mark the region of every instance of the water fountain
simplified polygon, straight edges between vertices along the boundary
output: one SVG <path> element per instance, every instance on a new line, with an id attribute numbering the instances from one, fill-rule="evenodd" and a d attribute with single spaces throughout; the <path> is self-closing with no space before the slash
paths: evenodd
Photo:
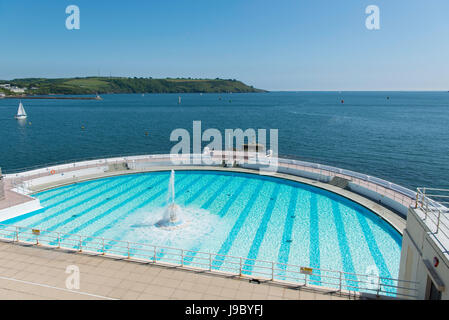
<path id="1" fill-rule="evenodd" d="M 219 217 L 200 207 L 191 203 L 187 206 L 181 206 L 176 204 L 175 193 L 175 172 L 171 170 L 168 187 L 168 193 L 165 204 L 161 207 L 151 207 L 143 208 L 134 215 L 130 216 L 128 221 L 122 222 L 132 230 L 131 235 L 133 235 L 135 242 L 148 241 L 152 244 L 157 244 L 163 246 L 180 247 L 191 248 L 199 245 L 203 239 L 208 239 L 213 233 L 220 221 Z"/>
<path id="2" fill-rule="evenodd" d="M 182 211 L 180 207 L 175 202 L 175 174 L 174 170 L 171 170 L 171 174 L 170 176 L 168 188 L 167 205 L 163 213 L 162 219 L 157 222 L 156 226 L 160 228 L 169 229 L 177 228 L 183 224 L 183 220 L 181 219 Z"/>

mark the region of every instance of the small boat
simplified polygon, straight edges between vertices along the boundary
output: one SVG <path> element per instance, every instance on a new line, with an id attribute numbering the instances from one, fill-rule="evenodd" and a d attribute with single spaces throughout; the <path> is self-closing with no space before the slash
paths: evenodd
<path id="1" fill-rule="evenodd" d="M 179 96 L 178 99 L 178 104 L 181 104 L 181 96 Z"/>
<path id="2" fill-rule="evenodd" d="M 97 92 L 95 99 L 98 100 L 103 100 L 103 99 Z"/>
<path id="3" fill-rule="evenodd" d="M 22 102 L 20 101 L 17 113 L 15 117 L 15 119 L 19 120 L 26 119 L 27 117 L 27 115 L 23 106 Z"/>

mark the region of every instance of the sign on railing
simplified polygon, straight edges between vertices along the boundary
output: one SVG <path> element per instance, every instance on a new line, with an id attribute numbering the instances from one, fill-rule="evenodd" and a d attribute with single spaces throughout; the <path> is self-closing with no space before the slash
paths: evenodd
<path id="1" fill-rule="evenodd" d="M 313 268 L 306 267 L 302 267 L 301 266 L 300 271 L 302 274 L 306 274 L 310 275 L 313 274 Z"/>

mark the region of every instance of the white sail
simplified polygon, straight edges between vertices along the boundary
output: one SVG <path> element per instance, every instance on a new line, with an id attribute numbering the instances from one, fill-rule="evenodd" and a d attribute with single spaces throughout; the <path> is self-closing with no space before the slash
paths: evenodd
<path id="1" fill-rule="evenodd" d="M 16 118 L 21 119 L 23 119 L 27 117 L 27 115 L 23 106 L 22 102 L 20 102 L 19 105 L 17 113 Z"/>

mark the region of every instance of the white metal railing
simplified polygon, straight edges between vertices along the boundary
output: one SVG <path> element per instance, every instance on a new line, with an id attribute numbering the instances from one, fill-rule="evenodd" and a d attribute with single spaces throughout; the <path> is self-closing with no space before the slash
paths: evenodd
<path id="1" fill-rule="evenodd" d="M 423 187 L 421 188 L 417 188 L 417 192 L 415 202 L 415 208 L 418 208 L 422 210 L 424 214 L 423 220 L 429 228 L 434 234 L 442 234 L 449 241 L 449 189 L 427 188 Z"/>
<path id="2" fill-rule="evenodd" d="M 322 177 L 326 176 L 331 177 L 340 177 L 348 180 L 358 185 L 369 189 L 385 196 L 399 203 L 407 208 L 413 204 L 416 193 L 411 190 L 401 186 L 379 178 L 364 174 L 348 170 L 325 165 L 314 163 L 290 159 L 279 158 L 279 166 L 285 166 L 317 174 Z"/>
<path id="3" fill-rule="evenodd" d="M 29 171 L 22 171 L 17 173 L 4 175 L 11 183 L 13 187 L 23 194 L 27 194 L 31 193 L 30 188 L 32 185 L 29 181 L 40 178 L 49 176 L 66 174 L 71 172 L 85 169 L 96 168 L 103 166 L 109 166 L 125 164 L 132 162 L 138 162 L 159 161 L 163 160 L 168 161 L 170 160 L 170 154 L 164 155 L 147 155 L 123 157 L 117 157 L 113 158 L 89 160 L 77 162 L 60 164 L 53 166 L 49 166 Z"/>
<path id="4" fill-rule="evenodd" d="M 368 175 L 348 170 L 320 164 L 309 162 L 285 158 L 272 158 L 259 153 L 239 152 L 247 156 L 240 157 L 247 161 L 259 161 L 264 164 L 269 163 L 269 161 L 276 161 L 278 166 L 282 168 L 288 168 L 313 173 L 318 175 L 318 181 L 322 177 L 342 177 L 362 187 L 367 188 L 377 193 L 389 198 L 407 208 L 415 203 L 416 192 L 385 180 Z M 30 180 L 51 175 L 67 173 L 73 171 L 109 165 L 114 165 L 125 164 L 131 166 L 141 163 L 164 161 L 171 161 L 171 154 L 157 154 L 155 155 L 145 155 L 118 157 L 83 161 L 79 162 L 67 163 L 11 174 L 5 175 L 15 188 L 21 189 L 23 193 L 28 194 L 30 185 L 26 183 Z M 195 154 L 186 154 L 179 158 L 192 162 L 195 159 L 200 160 L 207 156 L 209 160 L 224 159 L 228 156 L 229 151 L 225 152 L 214 151 L 207 155 Z M 222 165 L 220 160 L 211 165 Z M 200 161 L 197 165 L 206 165 Z"/>
<path id="5" fill-rule="evenodd" d="M 195 269 L 269 281 L 277 281 L 294 286 L 320 286 L 333 289 L 340 292 L 352 293 L 356 292 L 363 293 L 370 293 L 380 296 L 389 296 L 408 299 L 416 297 L 417 289 L 417 283 L 410 281 L 389 278 L 368 274 L 360 274 L 315 268 L 247 258 L 224 255 L 176 248 L 124 241 L 57 232 L 10 225 L 0 224 L 0 239 L 30 244 L 41 245 L 54 248 L 60 248 L 110 256 L 119 256 L 129 259 L 137 259 L 156 264 L 164 264 L 175 265 L 182 268 Z"/>
<path id="6" fill-rule="evenodd" d="M 120 159 L 124 159 L 136 157 L 142 157 L 142 155 L 137 155 L 133 154 L 129 155 L 119 154 L 121 155 L 110 155 L 105 158 L 99 158 L 98 156 L 94 157 L 86 157 L 74 159 L 71 159 L 60 161 L 51 162 L 43 164 L 26 167 L 23 167 L 15 169 L 3 170 L 3 172 L 6 176 L 19 175 L 22 173 L 26 173 L 31 172 L 45 168 L 55 167 L 62 166 L 70 164 L 78 164 L 82 163 L 99 161 L 103 160 Z"/>

